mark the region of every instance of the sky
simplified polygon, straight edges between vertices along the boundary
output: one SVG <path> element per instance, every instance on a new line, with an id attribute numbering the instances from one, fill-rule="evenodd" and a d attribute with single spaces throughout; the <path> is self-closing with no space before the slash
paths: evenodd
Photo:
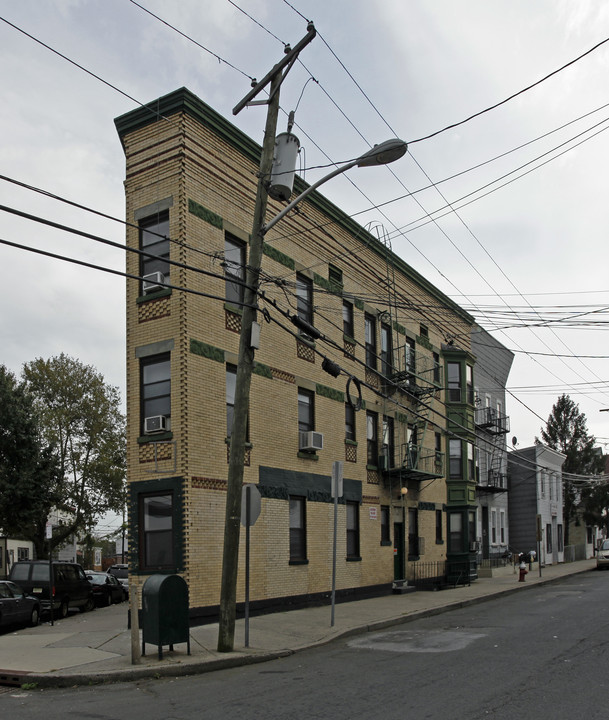
<path id="1" fill-rule="evenodd" d="M 260 144 L 266 115 L 264 107 L 250 107 L 233 117 L 232 109 L 249 91 L 252 78 L 261 79 L 283 56 L 284 43 L 296 44 L 307 33 L 307 20 L 312 20 L 319 34 L 302 53 L 281 87 L 280 131 L 285 129 L 288 111 L 294 110 L 305 178 L 310 184 L 329 172 L 328 164 L 356 158 L 374 144 L 396 136 L 410 143 L 405 158 L 385 168 L 351 170 L 324 185 L 322 193 L 364 225 L 379 228 L 394 252 L 459 304 L 516 355 L 508 383 L 507 412 L 517 447 L 531 446 L 561 393 L 569 394 L 586 415 L 589 431 L 607 451 L 609 434 L 609 382 L 607 235 L 609 215 L 604 173 L 609 147 L 609 41 L 609 4 L 587 0 L 379 0 L 374 3 L 357 0 L 205 0 L 140 0 L 19 0 L 0 0 L 0 55 L 4 98 L 0 108 L 0 204 L 123 244 L 124 226 L 15 184 L 21 183 L 124 220 L 124 156 L 113 122 L 116 117 L 184 85 Z M 96 368 L 125 395 L 125 278 L 5 245 L 8 241 L 119 271 L 124 270 L 124 252 L 2 210 L 0 214 L 0 261 L 5 269 L 0 317 L 0 362 L 18 375 L 24 362 L 65 352 Z"/>

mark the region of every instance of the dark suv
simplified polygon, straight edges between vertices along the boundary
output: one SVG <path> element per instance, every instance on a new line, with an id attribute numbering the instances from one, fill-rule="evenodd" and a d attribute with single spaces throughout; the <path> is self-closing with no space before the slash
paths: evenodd
<path id="1" fill-rule="evenodd" d="M 52 592 L 53 604 L 53 610 L 58 612 L 59 617 L 65 618 L 70 608 L 77 608 L 83 612 L 91 610 L 95 607 L 92 589 L 81 566 L 75 563 L 59 562 L 52 562 L 53 580 Z M 49 561 L 19 561 L 12 566 L 9 579 L 21 586 L 25 593 L 36 597 L 40 600 L 41 610 L 48 611 L 50 607 L 49 578 Z"/>

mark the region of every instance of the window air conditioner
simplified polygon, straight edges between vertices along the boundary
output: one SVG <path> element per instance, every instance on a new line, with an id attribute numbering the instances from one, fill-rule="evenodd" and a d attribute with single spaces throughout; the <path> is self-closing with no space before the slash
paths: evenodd
<path id="1" fill-rule="evenodd" d="M 318 432 L 313 431 L 301 432 L 299 434 L 299 450 L 323 450 L 323 434 Z"/>
<path id="2" fill-rule="evenodd" d="M 166 431 L 166 416 L 162 415 L 146 417 L 144 421 L 144 430 L 145 434 L 152 434 Z"/>
<path id="3" fill-rule="evenodd" d="M 143 294 L 145 295 L 163 289 L 162 283 L 166 282 L 163 273 L 157 271 L 143 276 Z"/>
<path id="4" fill-rule="evenodd" d="M 480 544 L 476 541 L 472 541 L 471 543 L 470 541 L 469 548 L 470 552 L 478 552 L 480 548 Z"/>

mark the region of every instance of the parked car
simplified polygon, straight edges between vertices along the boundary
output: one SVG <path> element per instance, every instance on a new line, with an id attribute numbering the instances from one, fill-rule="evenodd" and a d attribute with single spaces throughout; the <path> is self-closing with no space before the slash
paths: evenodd
<path id="1" fill-rule="evenodd" d="M 89 571 L 85 571 L 85 575 L 91 584 L 94 598 L 97 605 L 109 606 L 114 603 L 119 603 L 124 600 L 125 594 L 122 586 L 118 580 L 113 575 L 101 572 Z"/>
<path id="2" fill-rule="evenodd" d="M 40 616 L 40 603 L 38 599 L 34 597 L 26 595 L 21 587 L 14 583 L 9 581 L 0 581 L 0 626 L 23 625 L 38 625 Z"/>
<path id="3" fill-rule="evenodd" d="M 125 597 L 128 597 L 129 593 L 128 565 L 129 564 L 113 564 L 107 571 L 107 573 L 116 577 L 124 589 Z"/>
<path id="4" fill-rule="evenodd" d="M 53 611 L 58 611 L 58 617 L 65 618 L 70 608 L 77 608 L 83 612 L 94 609 L 95 605 L 92 588 L 81 566 L 75 563 L 59 562 L 52 562 L 53 579 L 52 592 L 49 592 L 49 578 L 50 570 L 48 561 L 37 561 L 30 560 L 16 562 L 11 569 L 9 579 L 23 588 L 24 592 L 39 599 L 41 611 L 48 611 L 51 606 L 51 596 Z"/>
<path id="5" fill-rule="evenodd" d="M 604 539 L 600 547 L 597 552 L 596 559 L 596 563 L 597 569 L 609 568 L 609 539 Z"/>

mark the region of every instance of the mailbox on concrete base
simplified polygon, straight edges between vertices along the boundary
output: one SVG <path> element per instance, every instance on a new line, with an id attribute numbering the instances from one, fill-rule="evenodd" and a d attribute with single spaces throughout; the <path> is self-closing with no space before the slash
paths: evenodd
<path id="1" fill-rule="evenodd" d="M 146 642 L 157 644 L 159 659 L 162 659 L 162 647 L 167 644 L 172 652 L 174 643 L 187 642 L 187 653 L 190 654 L 189 617 L 189 606 L 188 585 L 180 575 L 163 575 L 157 574 L 149 577 L 144 584 L 142 590 L 142 655 L 145 655 L 145 646 Z"/>

